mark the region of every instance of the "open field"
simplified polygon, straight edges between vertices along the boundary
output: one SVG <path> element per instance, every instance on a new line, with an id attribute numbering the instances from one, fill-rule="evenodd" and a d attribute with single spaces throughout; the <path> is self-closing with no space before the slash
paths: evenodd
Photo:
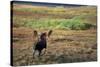
<path id="1" fill-rule="evenodd" d="M 96 33 L 97 33 L 96 28 L 97 17 L 96 12 L 96 7 L 94 6 L 74 7 L 69 8 L 59 7 L 44 7 L 28 5 L 21 5 L 13 4 L 13 18 L 12 16 L 13 22 L 13 28 L 12 26 L 13 34 L 13 43 L 12 41 L 13 48 L 12 46 L 13 52 L 13 65 L 17 66 L 20 65 L 45 64 L 65 63 L 80 62 L 96 61 L 97 59 L 97 50 Z M 34 57 L 33 59 L 33 46 L 35 41 L 33 35 L 33 31 L 36 30 L 40 33 L 46 31 L 46 32 L 50 30 L 51 28 L 53 31 L 50 38 L 49 37 L 48 42 L 46 54 L 40 57 Z"/>

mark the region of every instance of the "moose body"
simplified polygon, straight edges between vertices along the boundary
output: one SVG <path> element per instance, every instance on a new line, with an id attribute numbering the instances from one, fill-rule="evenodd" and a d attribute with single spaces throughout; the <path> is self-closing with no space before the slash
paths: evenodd
<path id="1" fill-rule="evenodd" d="M 38 42 L 35 47 L 35 50 L 39 50 L 40 51 L 44 49 L 45 47 L 45 50 L 47 45 L 46 41 L 42 41 L 42 40 Z"/>
<path id="2" fill-rule="evenodd" d="M 39 38 L 38 35 L 37 31 L 34 31 L 34 35 L 38 37 L 38 41 L 36 42 L 35 43 L 33 55 L 34 56 L 36 49 L 39 53 L 39 57 L 40 56 L 43 49 L 45 49 L 46 52 L 47 44 L 47 36 L 46 32 L 42 33 Z M 48 37 L 51 35 L 52 31 L 51 29 L 48 34 Z M 44 53 L 45 53 L 45 52 L 44 51 Z"/>

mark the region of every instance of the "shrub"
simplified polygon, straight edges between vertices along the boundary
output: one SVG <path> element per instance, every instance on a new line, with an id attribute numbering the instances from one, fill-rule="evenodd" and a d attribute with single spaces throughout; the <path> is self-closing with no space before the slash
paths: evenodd
<path id="1" fill-rule="evenodd" d="M 80 17 L 76 18 L 68 19 L 53 19 L 47 18 L 43 18 L 36 20 L 38 19 L 34 19 L 20 18 L 22 19 L 18 18 L 14 18 L 16 19 L 16 23 L 14 23 L 15 28 L 17 24 L 17 28 L 18 27 L 22 26 L 32 28 L 47 29 L 64 29 L 77 30 L 84 30 L 89 29 L 94 26 L 95 25 L 93 25 L 89 23 L 84 23 L 83 20 L 82 21 Z"/>
<path id="2" fill-rule="evenodd" d="M 61 26 L 61 28 L 74 30 L 81 30 L 90 29 L 90 27 L 94 26 L 91 24 L 82 22 L 80 19 L 68 19 L 70 20 L 66 20 L 60 23 L 61 24 L 57 26 L 60 28 Z"/>

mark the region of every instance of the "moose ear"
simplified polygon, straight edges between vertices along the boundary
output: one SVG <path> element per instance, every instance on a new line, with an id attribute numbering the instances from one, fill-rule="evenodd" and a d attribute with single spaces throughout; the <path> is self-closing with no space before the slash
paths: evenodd
<path id="1" fill-rule="evenodd" d="M 51 35 L 53 31 L 51 30 L 49 30 L 48 35 L 49 38 L 50 36 Z"/>
<path id="2" fill-rule="evenodd" d="M 33 31 L 34 35 L 35 36 L 39 35 L 38 34 L 36 30 Z"/>

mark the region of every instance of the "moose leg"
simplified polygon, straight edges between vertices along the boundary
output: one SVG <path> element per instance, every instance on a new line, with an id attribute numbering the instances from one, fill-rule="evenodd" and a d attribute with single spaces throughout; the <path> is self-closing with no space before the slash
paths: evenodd
<path id="1" fill-rule="evenodd" d="M 39 50 L 39 57 L 41 54 L 41 50 Z"/>
<path id="2" fill-rule="evenodd" d="M 42 55 L 44 55 L 46 52 L 46 47 L 43 51 Z"/>
<path id="3" fill-rule="evenodd" d="M 33 52 L 33 58 L 36 51 L 35 49 Z"/>
<path id="4" fill-rule="evenodd" d="M 44 53 L 45 55 L 46 52 L 46 47 Z"/>

